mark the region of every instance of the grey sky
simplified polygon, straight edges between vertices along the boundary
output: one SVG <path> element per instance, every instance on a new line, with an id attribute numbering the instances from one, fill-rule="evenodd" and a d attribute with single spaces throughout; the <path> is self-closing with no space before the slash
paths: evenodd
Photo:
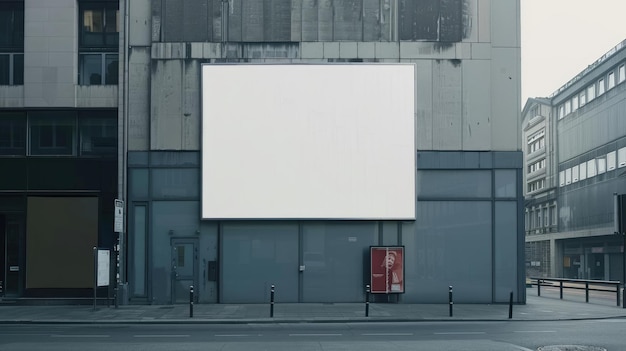
<path id="1" fill-rule="evenodd" d="M 521 103 L 523 107 L 528 97 L 545 97 L 551 94 L 616 45 L 626 39 L 626 0 L 520 0 L 521 6 L 522 89 L 522 98 Z"/>

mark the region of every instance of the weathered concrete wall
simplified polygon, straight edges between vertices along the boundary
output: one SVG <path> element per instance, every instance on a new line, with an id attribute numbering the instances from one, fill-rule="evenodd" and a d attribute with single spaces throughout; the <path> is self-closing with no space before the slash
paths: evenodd
<path id="1" fill-rule="evenodd" d="M 150 118 L 131 116 L 131 125 L 151 131 L 150 149 L 170 149 L 199 150 L 200 102 L 199 68 L 202 62 L 296 63 L 301 62 L 414 62 L 417 66 L 416 141 L 418 150 L 492 150 L 513 151 L 521 149 L 520 118 L 520 67 L 519 0 L 407 1 L 366 0 L 362 1 L 292 0 L 289 7 L 285 1 L 260 1 L 232 0 L 228 19 L 229 35 L 238 38 L 253 36 L 254 42 L 158 42 L 169 35 L 168 28 L 178 28 L 180 36 L 184 29 L 171 19 L 175 14 L 167 13 L 172 23 L 163 24 L 162 12 L 169 5 L 168 0 L 152 0 L 151 25 L 152 30 L 150 98 L 144 102 L 150 106 Z M 441 35 L 452 36 L 438 31 L 433 41 L 415 40 L 385 41 L 394 36 L 395 23 L 385 22 L 389 36 L 385 37 L 380 26 L 367 26 L 367 11 L 390 11 L 386 19 L 394 20 L 392 8 L 397 5 L 396 10 L 406 6 L 414 16 L 436 16 L 444 10 L 452 17 L 460 17 L 460 35 L 457 42 L 443 42 Z M 397 35 L 432 35 L 432 27 L 400 26 Z M 209 22 L 222 12 L 209 0 L 195 0 L 214 16 L 206 17 Z M 283 27 L 291 27 L 289 37 L 300 42 L 265 42 L 267 37 L 286 37 Z M 219 25 L 208 25 L 205 38 L 215 39 Z M 265 28 L 265 17 L 280 16 L 275 25 Z M 360 39 L 337 41 L 337 35 L 347 38 L 360 30 Z M 354 13 L 360 13 L 361 29 L 354 25 Z M 384 41 L 366 41 L 365 37 L 374 39 Z M 366 35 L 365 28 L 374 31 Z M 244 23 L 236 19 L 248 18 Z M 272 15 L 268 9 L 278 11 Z"/>

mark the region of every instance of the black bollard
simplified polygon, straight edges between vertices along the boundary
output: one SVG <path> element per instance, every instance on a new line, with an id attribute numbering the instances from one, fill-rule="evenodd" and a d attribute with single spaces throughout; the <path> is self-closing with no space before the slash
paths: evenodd
<path id="1" fill-rule="evenodd" d="M 273 285 L 271 285 L 271 298 L 270 313 L 270 317 L 273 317 L 274 315 L 274 302 L 275 290 L 275 286 Z"/>
<path id="2" fill-rule="evenodd" d="M 449 286 L 449 316 L 452 317 L 453 315 L 453 297 L 452 286 Z"/>
<path id="3" fill-rule="evenodd" d="M 189 310 L 189 317 L 192 318 L 193 318 L 193 314 L 194 294 L 193 287 L 191 284 L 190 289 L 190 293 Z"/>
<path id="4" fill-rule="evenodd" d="M 370 291 L 370 285 L 366 285 L 366 293 L 365 310 L 365 316 L 368 317 L 369 315 L 369 309 Z"/>
<path id="5" fill-rule="evenodd" d="M 512 319 L 513 303 L 513 292 L 510 292 L 509 307 L 509 319 Z"/>

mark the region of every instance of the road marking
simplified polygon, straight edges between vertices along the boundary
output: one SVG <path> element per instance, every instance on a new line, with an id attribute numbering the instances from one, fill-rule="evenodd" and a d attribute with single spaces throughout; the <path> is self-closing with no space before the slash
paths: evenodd
<path id="1" fill-rule="evenodd" d="M 156 334 L 152 335 L 133 335 L 133 337 L 140 338 L 177 338 L 190 337 L 190 335 L 167 335 Z"/>
<path id="2" fill-rule="evenodd" d="M 365 333 L 360 335 L 367 336 L 412 336 L 415 334 L 411 333 Z"/>
<path id="3" fill-rule="evenodd" d="M 289 334 L 289 336 L 342 336 L 342 334 L 316 334 L 310 333 L 312 334 Z"/>
<path id="4" fill-rule="evenodd" d="M 107 338 L 111 336 L 109 335 L 62 335 L 52 334 L 51 337 L 56 338 Z"/>
<path id="5" fill-rule="evenodd" d="M 435 335 L 475 335 L 486 334 L 486 332 L 436 332 Z"/>
<path id="6" fill-rule="evenodd" d="M 217 334 L 213 336 L 220 337 L 246 337 L 251 336 L 253 335 L 247 334 Z"/>
<path id="7" fill-rule="evenodd" d="M 544 330 L 530 330 L 526 331 L 513 331 L 516 333 L 556 333 L 556 331 Z"/>

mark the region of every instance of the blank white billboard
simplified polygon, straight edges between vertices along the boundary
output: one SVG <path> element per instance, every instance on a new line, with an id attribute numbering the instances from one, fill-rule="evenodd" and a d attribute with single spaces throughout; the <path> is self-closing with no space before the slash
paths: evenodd
<path id="1" fill-rule="evenodd" d="M 415 92 L 415 66 L 410 64 L 242 65 L 218 65 L 204 64 L 202 68 L 202 219 L 382 219 L 415 220 L 415 142 L 414 138 Z"/>

